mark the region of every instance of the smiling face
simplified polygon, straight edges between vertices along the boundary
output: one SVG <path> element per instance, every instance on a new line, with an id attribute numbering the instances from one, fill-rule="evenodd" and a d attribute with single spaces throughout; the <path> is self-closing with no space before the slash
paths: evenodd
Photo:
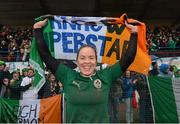
<path id="1" fill-rule="evenodd" d="M 91 48 L 90 46 L 86 46 L 86 47 L 81 48 L 78 54 L 77 59 L 77 63 L 80 70 L 80 73 L 86 76 L 89 76 L 94 73 L 96 67 L 97 61 L 96 53 L 95 49 Z"/>

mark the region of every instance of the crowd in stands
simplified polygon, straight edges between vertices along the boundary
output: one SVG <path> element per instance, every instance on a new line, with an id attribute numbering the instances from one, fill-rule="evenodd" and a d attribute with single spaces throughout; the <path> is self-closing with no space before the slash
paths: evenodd
<path id="1" fill-rule="evenodd" d="M 32 28 L 27 27 L 25 28 L 13 28 L 8 26 L 4 26 L 4 25 L 0 27 L 0 56 L 1 60 L 10 61 L 27 61 L 29 57 L 31 41 L 32 41 Z"/>
<path id="2" fill-rule="evenodd" d="M 171 50 L 180 49 L 180 28 L 173 29 L 169 27 L 163 26 L 159 27 L 155 27 L 153 30 L 149 28 L 147 28 L 147 38 L 148 46 L 150 51 L 167 50 Z"/>

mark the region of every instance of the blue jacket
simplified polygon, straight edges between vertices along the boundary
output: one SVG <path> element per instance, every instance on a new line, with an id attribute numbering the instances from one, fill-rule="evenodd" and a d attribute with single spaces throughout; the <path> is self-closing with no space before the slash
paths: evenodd
<path id="1" fill-rule="evenodd" d="M 133 79 L 131 78 L 122 78 L 123 82 L 122 88 L 123 92 L 123 96 L 121 97 L 126 98 L 132 98 L 133 97 L 133 93 L 135 90 L 135 84 L 133 83 Z"/>

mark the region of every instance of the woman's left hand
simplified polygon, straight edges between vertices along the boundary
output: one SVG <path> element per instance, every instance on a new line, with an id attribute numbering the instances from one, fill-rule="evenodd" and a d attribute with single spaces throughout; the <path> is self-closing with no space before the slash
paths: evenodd
<path id="1" fill-rule="evenodd" d="M 132 32 L 130 33 L 136 33 L 138 31 L 138 27 L 134 25 L 130 24 L 125 20 L 125 24 L 127 28 Z"/>

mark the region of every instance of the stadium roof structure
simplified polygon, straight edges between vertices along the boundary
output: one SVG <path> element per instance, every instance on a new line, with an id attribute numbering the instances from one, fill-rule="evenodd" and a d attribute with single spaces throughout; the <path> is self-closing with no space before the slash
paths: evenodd
<path id="1" fill-rule="evenodd" d="M 118 17 L 122 15 L 123 13 L 127 13 L 129 17 L 137 19 L 141 21 L 146 21 L 150 23 L 167 23 L 171 26 L 179 25 L 180 21 L 180 0 L 0 0 L 0 24 L 13 25 L 32 25 L 34 21 L 34 17 L 35 18 L 42 15 L 50 14 L 54 15 L 85 16 L 101 16 Z"/>

